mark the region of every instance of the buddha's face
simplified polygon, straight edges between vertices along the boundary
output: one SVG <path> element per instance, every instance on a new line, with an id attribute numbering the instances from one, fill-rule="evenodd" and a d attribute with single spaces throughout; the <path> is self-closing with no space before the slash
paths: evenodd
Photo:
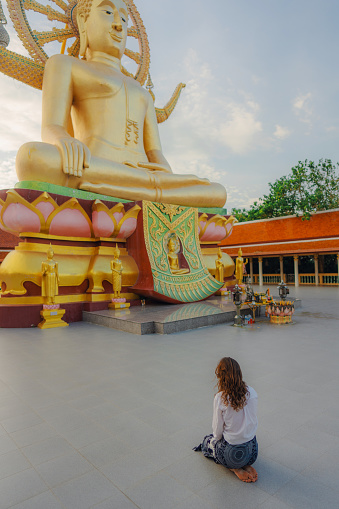
<path id="1" fill-rule="evenodd" d="M 91 51 L 99 51 L 121 59 L 125 49 L 127 36 L 128 12 L 126 4 L 121 0 L 93 0 L 90 12 L 86 21 L 83 21 L 86 32 L 88 46 Z"/>
<path id="2" fill-rule="evenodd" d="M 168 242 L 168 249 L 170 253 L 174 253 L 176 248 L 176 244 L 174 240 L 172 239 L 171 238 Z"/>

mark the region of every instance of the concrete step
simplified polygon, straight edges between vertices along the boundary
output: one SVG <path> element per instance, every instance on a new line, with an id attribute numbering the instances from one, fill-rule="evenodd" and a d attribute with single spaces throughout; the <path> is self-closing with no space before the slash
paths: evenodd
<path id="1" fill-rule="evenodd" d="M 169 334 L 202 327 L 210 326 L 222 323 L 232 322 L 235 315 L 235 308 L 230 299 L 226 297 L 213 297 L 205 301 L 195 303 L 174 305 L 170 304 L 154 304 L 142 306 L 134 306 L 128 309 L 112 310 L 105 310 L 93 312 L 83 312 L 83 321 L 136 334 Z"/>

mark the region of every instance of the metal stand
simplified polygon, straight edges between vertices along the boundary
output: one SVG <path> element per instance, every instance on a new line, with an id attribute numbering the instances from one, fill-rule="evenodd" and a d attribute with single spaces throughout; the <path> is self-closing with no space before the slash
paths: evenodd
<path id="1" fill-rule="evenodd" d="M 236 304 L 236 314 L 234 318 L 234 322 L 233 326 L 238 327 L 242 327 L 242 318 L 240 314 L 241 304 Z"/>

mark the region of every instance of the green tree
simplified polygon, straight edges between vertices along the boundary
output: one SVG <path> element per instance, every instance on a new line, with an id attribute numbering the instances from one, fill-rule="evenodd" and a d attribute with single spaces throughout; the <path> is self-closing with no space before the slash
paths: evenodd
<path id="1" fill-rule="evenodd" d="M 278 179 L 273 183 L 269 183 L 269 193 L 253 203 L 249 209 L 241 209 L 233 208 L 232 213 L 238 220 L 239 222 L 291 215 L 301 216 L 303 220 L 310 219 L 312 212 L 331 209 L 339 207 L 339 177 L 336 172 L 337 166 L 328 159 L 323 160 L 321 159 L 318 164 L 307 160 L 298 162 L 298 164 L 291 169 L 291 173 Z"/>

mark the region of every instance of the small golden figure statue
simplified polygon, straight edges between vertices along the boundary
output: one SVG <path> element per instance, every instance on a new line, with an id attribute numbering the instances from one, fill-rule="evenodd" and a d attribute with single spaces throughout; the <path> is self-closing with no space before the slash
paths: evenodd
<path id="1" fill-rule="evenodd" d="M 224 265 L 222 259 L 222 253 L 220 248 L 219 247 L 217 258 L 215 262 L 216 268 L 216 272 L 215 277 L 217 281 L 224 282 Z"/>
<path id="2" fill-rule="evenodd" d="M 59 279 L 58 268 L 58 263 L 53 259 L 54 253 L 52 246 L 50 245 L 47 251 L 47 260 L 43 261 L 41 267 L 41 273 L 42 277 L 41 286 L 41 294 L 45 302 L 43 305 L 43 310 L 39 312 L 43 320 L 37 325 L 41 329 L 53 328 L 60 327 L 64 327 L 69 325 L 61 319 L 65 313 L 65 309 L 60 309 L 60 304 L 55 304 L 55 298 L 58 294 Z"/>
<path id="3" fill-rule="evenodd" d="M 174 174 L 163 154 L 160 142 L 155 109 L 151 94 L 132 78 L 123 74 L 121 70 L 121 61 L 126 45 L 128 20 L 128 8 L 124 0 L 78 0 L 76 22 L 80 37 L 80 59 L 62 54 L 54 55 L 48 59 L 44 72 L 42 108 L 42 143 L 33 142 L 23 145 L 19 150 L 16 161 L 17 173 L 20 181 L 46 181 L 52 184 L 85 190 L 130 200 L 143 200 L 197 207 L 223 206 L 226 200 L 226 191 L 222 185 L 190 174 L 182 175 Z"/>
<path id="4" fill-rule="evenodd" d="M 220 282 L 224 283 L 224 278 L 225 276 L 224 271 L 225 267 L 222 258 L 222 252 L 220 248 L 218 250 L 217 258 L 215 261 L 216 270 L 215 273 L 215 279 Z M 224 286 L 217 291 L 215 295 L 221 296 L 225 296 L 229 294 L 229 290 L 225 283 Z"/>
<path id="5" fill-rule="evenodd" d="M 115 310 L 125 308 L 129 308 L 131 303 L 126 303 L 126 298 L 122 297 L 121 298 L 122 280 L 122 276 L 123 268 L 122 263 L 120 259 L 120 251 L 117 243 L 113 253 L 114 258 L 111 261 L 112 281 L 113 289 L 113 297 L 111 302 L 108 307 Z"/>
<path id="6" fill-rule="evenodd" d="M 113 283 L 113 287 L 114 299 L 116 299 L 120 298 L 121 294 L 122 282 L 122 272 L 123 270 L 122 263 L 119 258 L 120 254 L 120 251 L 117 244 L 113 254 L 114 258 L 111 262 L 112 277 Z"/>
<path id="7" fill-rule="evenodd" d="M 168 260 L 170 268 L 172 274 L 184 274 L 189 272 L 189 268 L 180 268 L 179 263 L 178 253 L 180 249 L 180 244 L 177 235 L 174 233 L 172 233 L 169 238 L 167 243 L 168 255 Z"/>
<path id="8" fill-rule="evenodd" d="M 42 262 L 42 277 L 41 294 L 47 304 L 55 304 L 55 296 L 58 295 L 59 276 L 58 275 L 58 263 L 53 260 L 54 252 L 51 244 L 47 252 L 47 260 Z"/>
<path id="9" fill-rule="evenodd" d="M 241 285 L 243 280 L 244 272 L 244 266 L 248 263 L 248 259 L 246 257 L 245 261 L 242 256 L 242 251 L 239 247 L 238 256 L 236 259 L 236 265 L 235 276 L 238 281 L 238 285 Z"/>

